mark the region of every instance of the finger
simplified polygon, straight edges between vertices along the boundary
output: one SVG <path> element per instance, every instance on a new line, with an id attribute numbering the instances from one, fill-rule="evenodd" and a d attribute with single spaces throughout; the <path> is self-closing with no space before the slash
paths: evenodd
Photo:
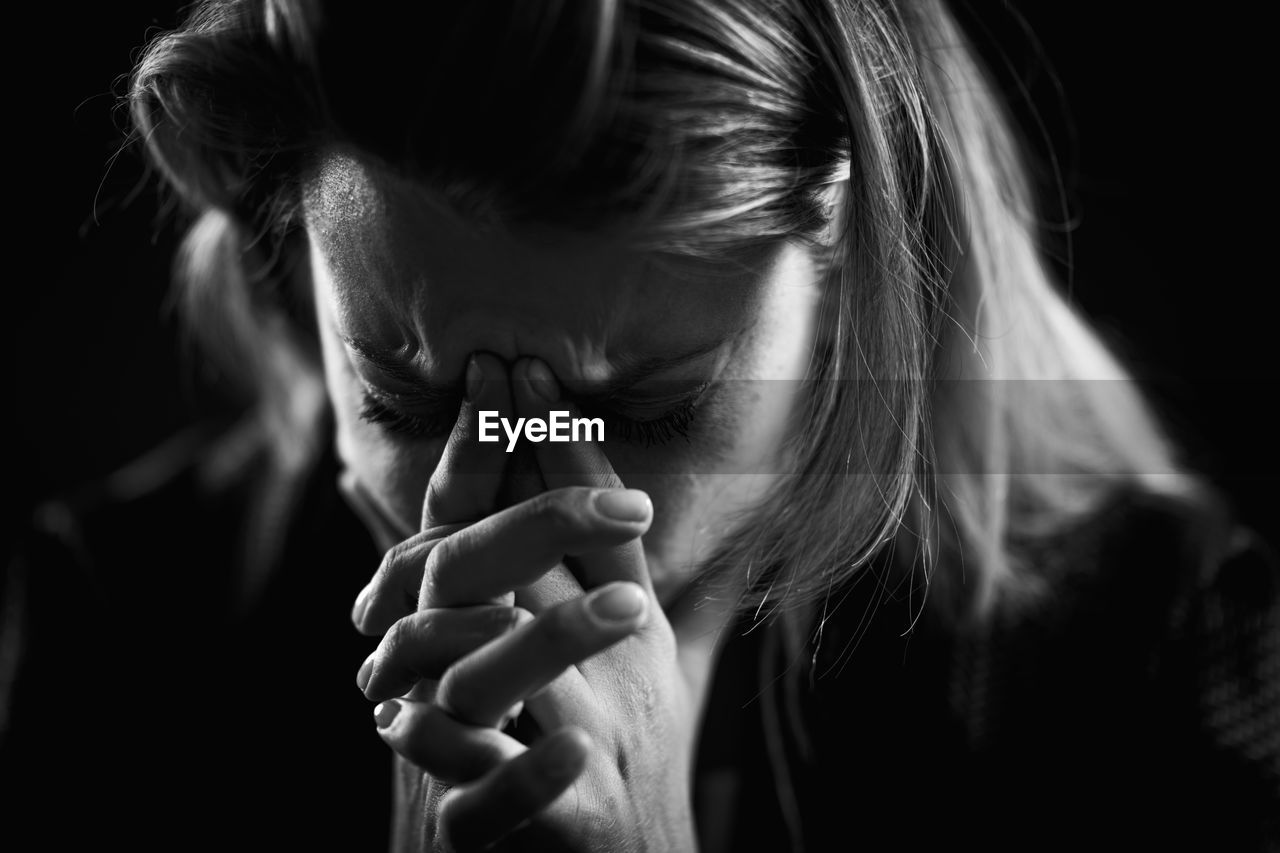
<path id="1" fill-rule="evenodd" d="M 426 557 L 435 543 L 488 512 L 501 481 L 504 458 L 476 440 L 477 412 L 488 407 L 511 406 L 505 367 L 496 357 L 481 352 L 469 359 L 467 373 L 467 399 L 429 483 L 424 502 L 423 531 L 388 549 L 375 576 L 358 597 L 352 615 L 356 628 L 366 635 L 380 635 L 399 619 L 416 609 Z"/>
<path id="2" fill-rule="evenodd" d="M 427 555 L 418 604 L 419 608 L 460 606 L 488 602 L 510 590 L 532 584 L 560 563 L 566 555 L 578 555 L 618 545 L 637 538 L 648 528 L 650 517 L 648 497 L 642 492 L 593 490 L 578 487 L 545 492 L 458 531 L 432 547 Z M 580 589 L 571 591 L 571 598 L 581 594 Z"/>
<path id="3" fill-rule="evenodd" d="M 491 605 L 456 609 L 434 609 L 415 612 L 394 623 L 386 633 L 378 647 L 366 660 L 357 674 L 357 684 L 369 700 L 378 701 L 403 695 L 422 679 L 438 679 L 453 663 L 490 641 L 533 619 L 532 613 L 515 608 Z"/>
<path id="4" fill-rule="evenodd" d="M 380 552 L 385 552 L 399 542 L 411 537 L 415 531 L 403 529 L 360 482 L 354 471 L 344 468 L 338 479 L 338 490 L 348 505 L 372 536 L 376 546 Z"/>
<path id="5" fill-rule="evenodd" d="M 574 486 L 585 486 L 598 489 L 621 490 L 626 489 L 603 451 L 593 440 L 562 442 L 541 442 L 535 445 L 535 454 L 548 487 L 553 489 Z M 586 555 L 577 560 L 574 566 L 584 587 L 589 588 L 613 581 L 631 581 L 648 589 L 652 588 L 641 542 L 637 540 Z M 545 418 L 551 409 L 568 410 L 572 418 L 580 414 L 572 403 L 562 399 L 559 384 L 545 363 L 538 359 L 526 358 L 517 362 L 513 371 L 514 394 L 518 413 L 522 416 Z M 645 496 L 646 530 L 653 513 L 652 506 Z M 633 493 L 645 494 L 636 490 L 626 490 Z"/>
<path id="6" fill-rule="evenodd" d="M 440 804 L 439 819 L 446 842 L 451 849 L 464 853 L 475 850 L 482 850 L 499 841 L 542 812 L 570 787 L 586 768 L 591 746 L 590 738 L 580 729 L 570 727 L 559 730 L 538 741 L 524 753 L 502 764 L 473 783 L 455 788 L 447 794 Z"/>
<path id="7" fill-rule="evenodd" d="M 476 353 L 469 359 L 466 380 L 467 393 L 456 423 L 428 485 L 422 510 L 421 529 L 427 532 L 437 526 L 472 521 L 491 512 L 500 486 L 507 457 L 500 442 L 486 443 L 479 441 L 479 411 L 511 412 L 512 406 L 506 368 L 501 360 L 489 353 Z"/>
<path id="8" fill-rule="evenodd" d="M 593 440 L 562 442 L 543 441 L 534 445 L 543 476 L 550 488 L 572 485 L 580 485 L 610 489 L 626 488 L 607 457 Z M 545 362 L 536 358 L 522 358 L 515 365 L 512 372 L 514 402 L 519 416 L 545 418 L 550 410 L 570 410 L 574 417 L 580 414 L 570 401 L 563 399 L 560 385 Z"/>
<path id="9" fill-rule="evenodd" d="M 467 725 L 453 718 L 435 703 L 391 699 L 379 704 L 373 711 L 379 734 L 394 751 L 446 785 L 457 785 L 475 780 L 501 764 L 523 753 L 527 748 L 513 738 L 494 728 Z"/>
<path id="10" fill-rule="evenodd" d="M 427 559 L 433 548 L 446 537 L 465 526 L 461 524 L 451 524 L 417 534 L 392 546 L 385 554 L 372 579 L 358 595 L 352 611 L 352 620 L 358 631 L 368 636 L 381 636 L 399 619 L 416 610 Z"/>
<path id="11" fill-rule="evenodd" d="M 540 691 L 568 669 L 634 633 L 643 624 L 651 607 L 648 592 L 631 583 L 614 583 L 550 609 L 527 624 L 487 644 L 456 662 L 441 678 L 435 700 L 453 716 L 472 725 L 494 726 L 514 704 Z M 582 681 L 584 702 L 591 703 L 590 688 Z"/>

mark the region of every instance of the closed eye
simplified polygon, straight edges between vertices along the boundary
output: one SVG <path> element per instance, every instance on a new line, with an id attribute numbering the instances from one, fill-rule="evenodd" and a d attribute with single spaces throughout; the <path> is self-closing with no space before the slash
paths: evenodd
<path id="1" fill-rule="evenodd" d="M 688 442 L 697 409 L 707 385 L 705 383 L 668 410 L 653 418 L 645 418 L 621 414 L 610 406 L 598 402 L 580 401 L 578 406 L 584 416 L 601 418 L 605 423 L 606 442 L 611 435 L 617 440 L 646 447 L 666 445 L 678 438 Z M 452 431 L 459 411 L 455 408 L 435 414 L 410 413 L 397 406 L 395 400 L 366 388 L 362 393 L 360 416 L 362 420 L 379 426 L 389 433 L 419 440 L 426 440 L 445 437 Z"/>
<path id="2" fill-rule="evenodd" d="M 622 441 L 648 447 L 666 444 L 679 437 L 688 443 L 689 432 L 693 425 L 697 409 L 710 383 L 703 383 L 666 411 L 654 418 L 642 418 L 618 413 L 616 409 L 603 404 L 583 401 L 578 405 L 585 416 L 603 418 L 607 435 L 612 434 Z"/>
<path id="3" fill-rule="evenodd" d="M 413 414 L 400 409 L 391 400 L 381 397 L 366 388 L 362 393 L 362 401 L 359 415 L 362 420 L 379 426 L 389 433 L 421 440 L 426 440 L 446 436 L 450 433 L 457 418 L 458 409 L 431 415 Z"/>

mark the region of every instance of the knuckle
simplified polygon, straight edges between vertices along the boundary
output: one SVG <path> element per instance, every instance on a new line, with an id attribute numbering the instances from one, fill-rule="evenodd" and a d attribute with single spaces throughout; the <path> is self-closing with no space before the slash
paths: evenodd
<path id="1" fill-rule="evenodd" d="M 463 719 L 468 719 L 478 704 L 479 694 L 475 680 L 469 677 L 463 668 L 453 666 L 444 673 L 439 686 L 438 699 L 440 706 Z"/>
<path id="2" fill-rule="evenodd" d="M 487 607 L 482 611 L 478 613 L 473 624 L 473 632 L 478 636 L 487 639 L 499 637 L 514 630 L 533 618 L 531 613 L 520 608 L 497 605 Z"/>
<path id="3" fill-rule="evenodd" d="M 444 480 L 447 475 L 448 471 L 441 466 L 429 480 L 424 501 L 427 515 L 429 519 L 440 518 L 443 502 L 443 491 Z"/>
<path id="4" fill-rule="evenodd" d="M 535 499 L 537 503 L 535 515 L 539 523 L 544 526 L 554 535 L 561 538 L 571 536 L 581 529 L 581 513 L 577 505 L 570 499 L 571 495 L 566 494 L 566 489 L 541 494 Z"/>
<path id="5" fill-rule="evenodd" d="M 374 585 L 379 586 L 387 582 L 396 575 L 399 569 L 408 561 L 415 547 L 418 543 L 413 540 L 406 540 L 392 546 L 384 555 L 374 576 Z"/>
<path id="6" fill-rule="evenodd" d="M 566 501 L 571 503 L 583 513 L 590 513 L 594 495 L 599 489 L 595 487 L 581 486 L 569 486 L 557 490 L 564 493 Z"/>
<path id="7" fill-rule="evenodd" d="M 459 545 L 457 539 L 458 533 L 437 541 L 430 550 L 424 563 L 422 588 L 426 598 L 433 599 L 447 594 L 447 580 L 449 576 L 447 569 L 450 563 L 455 562 Z"/>
<path id="8" fill-rule="evenodd" d="M 429 630 L 429 619 L 423 618 L 423 614 L 414 614 L 397 621 L 390 627 L 379 646 L 375 657 L 367 691 L 380 695 L 393 690 L 401 692 L 414 683 L 416 676 L 422 675 L 420 661 L 424 631 Z"/>
<path id="9" fill-rule="evenodd" d="M 442 566 L 450 561 L 457 548 L 455 536 L 448 536 L 434 543 L 430 550 L 424 563 L 424 570 L 427 574 L 438 575 Z"/>
<path id="10" fill-rule="evenodd" d="M 380 644 L 378 657 L 380 661 L 396 656 L 401 650 L 412 643 L 415 632 L 415 614 L 399 619 L 391 625 Z"/>

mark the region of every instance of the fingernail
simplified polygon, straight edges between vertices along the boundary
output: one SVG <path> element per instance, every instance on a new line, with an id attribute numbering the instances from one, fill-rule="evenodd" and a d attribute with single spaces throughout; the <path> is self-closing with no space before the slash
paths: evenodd
<path id="1" fill-rule="evenodd" d="M 596 493 L 594 501 L 597 511 L 604 516 L 613 520 L 628 522 L 643 522 L 648 520 L 653 512 L 649 496 L 644 491 L 630 489 L 614 489 Z"/>
<path id="2" fill-rule="evenodd" d="M 370 680 L 373 669 L 374 658 L 376 653 L 369 655 L 362 664 L 358 671 L 356 680 L 358 688 L 363 692 L 366 688 Z"/>
<path id="3" fill-rule="evenodd" d="M 647 597 L 644 591 L 635 584 L 623 582 L 612 584 L 592 593 L 587 602 L 590 610 L 595 616 L 605 621 L 618 622 L 631 621 L 644 612 L 647 605 Z"/>
<path id="4" fill-rule="evenodd" d="M 377 705 L 374 710 L 375 721 L 379 729 L 385 729 L 390 726 L 398 714 L 401 708 L 400 702 L 396 700 L 389 700 Z"/>
<path id="5" fill-rule="evenodd" d="M 479 396 L 483 386 L 484 374 L 473 354 L 468 361 L 465 382 L 465 397 L 468 402 L 474 402 Z"/>
<path id="6" fill-rule="evenodd" d="M 535 394 L 548 403 L 558 402 L 560 398 L 560 393 L 558 384 L 547 365 L 539 359 L 531 359 L 526 372 L 527 378 Z"/>

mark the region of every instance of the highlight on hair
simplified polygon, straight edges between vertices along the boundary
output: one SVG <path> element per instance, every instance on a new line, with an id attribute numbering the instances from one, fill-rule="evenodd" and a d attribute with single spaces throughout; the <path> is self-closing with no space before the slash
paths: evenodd
<path id="1" fill-rule="evenodd" d="M 320 430 L 318 364 L 302 287 L 289 283 L 302 253 L 297 208 L 306 177 L 322 151 L 349 150 L 412 176 L 482 228 L 533 221 L 613 233 L 662 252 L 715 259 L 783 240 L 802 241 L 823 256 L 827 288 L 807 410 L 796 416 L 793 469 L 707 564 L 709 576 L 735 573 L 752 579 L 741 606 L 782 619 L 795 650 L 822 624 L 837 591 L 889 546 L 955 619 L 1037 594 L 1037 576 L 1023 561 L 1022 545 L 1088 516 L 1119 486 L 1185 493 L 1191 488 L 1127 372 L 1055 288 L 1037 249 L 1037 215 L 1014 130 L 957 22 L 940 0 L 486 0 L 405 8 L 402 4 L 227 0 L 199 4 L 183 26 L 152 41 L 134 72 L 130 98 L 135 127 L 152 159 L 194 215 L 182 277 L 191 328 L 255 389 L 261 430 L 286 474 L 305 466 Z"/>

